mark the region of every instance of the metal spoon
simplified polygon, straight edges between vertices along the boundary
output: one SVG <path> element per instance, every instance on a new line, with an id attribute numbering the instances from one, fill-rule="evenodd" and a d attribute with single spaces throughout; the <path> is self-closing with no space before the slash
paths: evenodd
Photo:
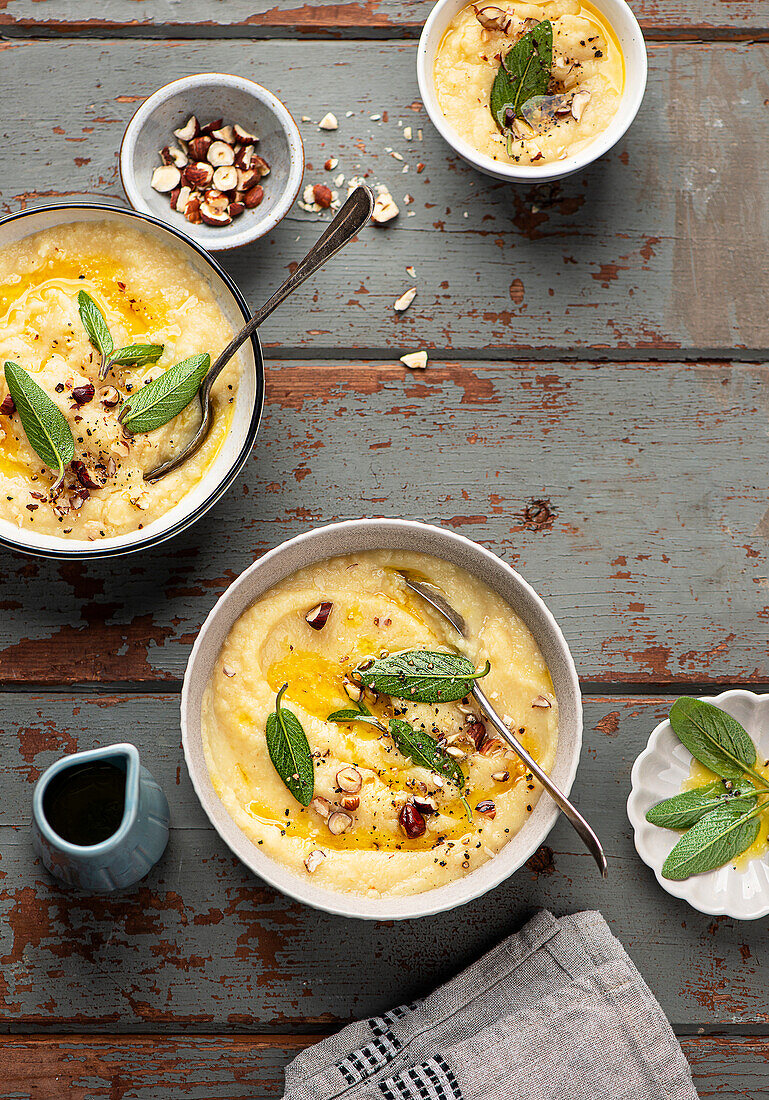
<path id="1" fill-rule="evenodd" d="M 368 222 L 373 211 L 374 195 L 368 187 L 361 185 L 354 190 L 328 227 L 290 276 L 261 309 L 257 311 L 223 351 L 204 379 L 198 393 L 202 418 L 200 426 L 195 436 L 179 454 L 144 475 L 144 481 L 155 482 L 181 465 L 201 447 L 210 429 L 213 419 L 213 410 L 210 395 L 212 387 L 223 368 L 245 341 L 249 339 L 262 322 L 300 285 L 355 236 Z"/>
<path id="2" fill-rule="evenodd" d="M 607 877 L 607 861 L 599 839 L 589 824 L 547 774 L 526 750 L 497 714 L 487 696 L 475 681 L 471 692 L 482 710 L 499 735 L 509 744 L 550 795 L 578 833 L 595 860 L 603 877 Z M 452 625 L 462 637 L 466 637 L 466 626 L 464 618 L 449 604 L 441 592 L 433 586 L 410 578 L 408 574 L 400 572 L 407 586 L 420 595 Z"/>

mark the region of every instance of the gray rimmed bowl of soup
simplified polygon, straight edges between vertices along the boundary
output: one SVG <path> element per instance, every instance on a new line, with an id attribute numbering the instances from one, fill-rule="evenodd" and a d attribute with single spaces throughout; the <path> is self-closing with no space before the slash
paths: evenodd
<path id="1" fill-rule="evenodd" d="M 582 716 L 578 679 L 566 641 L 543 601 L 513 569 L 486 549 L 454 533 L 418 522 L 382 519 L 349 521 L 307 532 L 267 553 L 234 582 L 207 617 L 190 656 L 182 696 L 182 738 L 188 768 L 200 801 L 219 835 L 250 869 L 286 894 L 326 911 L 367 919 L 401 919 L 436 913 L 471 901 L 509 877 L 539 848 L 559 813 L 511 750 L 494 737 L 467 693 L 445 692 L 436 700 L 413 699 L 410 687 L 367 686 L 385 661 L 435 655 L 464 662 L 465 676 L 481 675 L 485 691 L 531 752 L 566 793 L 574 781 L 581 746 Z M 469 629 L 465 641 L 403 581 L 404 571 L 437 585 L 465 618 Z"/>
<path id="2" fill-rule="evenodd" d="M 426 23 L 419 44 L 417 63 L 420 91 L 429 116 L 441 135 L 474 167 L 493 177 L 514 182 L 542 182 L 570 175 L 603 155 L 620 140 L 636 116 L 644 94 L 647 74 L 647 58 L 642 32 L 626 0 L 545 0 L 535 3 L 502 0 L 493 4 L 438 0 Z"/>
<path id="3" fill-rule="evenodd" d="M 199 402 L 194 397 L 181 408 L 159 405 L 154 420 L 126 419 L 124 407 L 145 399 L 144 392 L 178 366 L 208 354 L 213 361 L 250 314 L 233 281 L 201 247 L 151 217 L 103 205 L 56 205 L 15 215 L 0 222 L 0 498 L 0 544 L 47 557 L 87 559 L 135 551 L 158 543 L 185 529 L 217 501 L 245 463 L 257 432 L 263 401 L 263 367 L 258 337 L 243 347 L 214 386 L 214 426 L 202 449 L 178 470 L 153 483 L 143 477 L 191 439 L 199 423 Z M 7 363 L 32 397 L 33 411 L 13 399 Z M 106 331 L 111 353 L 100 352 L 99 326 Z M 84 302 L 95 310 L 96 322 L 85 323 Z M 32 421 L 43 415 L 42 440 Z"/>

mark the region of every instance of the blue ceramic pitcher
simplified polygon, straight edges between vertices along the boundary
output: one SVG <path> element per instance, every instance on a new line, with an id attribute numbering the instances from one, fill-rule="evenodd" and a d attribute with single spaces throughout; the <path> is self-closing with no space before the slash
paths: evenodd
<path id="1" fill-rule="evenodd" d="M 162 854 L 168 841 L 170 816 L 167 799 L 153 776 L 141 765 L 138 750 L 132 744 L 124 743 L 65 756 L 49 767 L 38 780 L 33 795 L 33 843 L 45 866 L 53 875 L 65 883 L 90 891 L 107 892 L 130 886 L 145 876 Z M 75 768 L 82 775 L 82 766 L 96 762 L 111 765 L 125 779 L 122 788 L 122 817 L 119 805 L 111 804 L 108 810 L 114 818 L 114 829 L 98 843 L 80 844 L 64 838 L 53 825 L 52 800 L 45 797 L 66 785 L 67 771 Z"/>

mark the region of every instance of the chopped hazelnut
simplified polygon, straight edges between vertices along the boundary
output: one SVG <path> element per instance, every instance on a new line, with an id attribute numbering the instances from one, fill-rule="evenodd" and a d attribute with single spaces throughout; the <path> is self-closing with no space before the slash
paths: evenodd
<path id="1" fill-rule="evenodd" d="M 428 361 L 428 356 L 426 351 L 418 351 L 413 353 L 409 353 L 399 358 L 409 369 L 425 369 Z"/>
<path id="2" fill-rule="evenodd" d="M 153 173 L 151 181 L 152 188 L 161 193 L 169 193 L 180 184 L 181 177 L 179 169 L 173 165 L 163 165 L 156 168 Z"/>
<path id="3" fill-rule="evenodd" d="M 399 213 L 399 209 L 389 192 L 383 188 L 376 199 L 372 215 L 372 220 L 377 224 L 382 225 L 386 224 L 395 218 Z"/>
<path id="4" fill-rule="evenodd" d="M 310 803 L 310 807 L 325 820 L 329 817 L 331 810 L 331 803 L 326 799 L 320 796 L 316 796 Z"/>
<path id="5" fill-rule="evenodd" d="M 345 832 L 354 823 L 352 818 L 348 813 L 341 811 L 336 811 L 329 816 L 327 824 L 330 832 L 335 835 L 339 835 Z"/>
<path id="6" fill-rule="evenodd" d="M 174 130 L 174 135 L 181 141 L 190 142 L 196 136 L 199 131 L 198 123 L 196 118 L 193 114 L 184 126 L 178 129 Z"/>
<path id="7" fill-rule="evenodd" d="M 315 872 L 326 857 L 324 852 L 319 849 L 314 849 L 307 857 L 304 862 L 307 872 L 311 874 Z"/>
<path id="8" fill-rule="evenodd" d="M 332 200 L 332 192 L 325 184 L 315 184 L 312 189 L 313 199 L 322 209 L 326 209 L 330 207 Z"/>
<path id="9" fill-rule="evenodd" d="M 571 112 L 576 121 L 580 120 L 585 109 L 591 98 L 590 92 L 584 91 L 580 91 L 574 94 L 571 106 Z"/>
<path id="10" fill-rule="evenodd" d="M 401 312 L 405 311 L 411 304 L 416 296 L 417 292 L 417 287 L 411 287 L 405 292 L 394 302 L 394 310 Z"/>
<path id="11" fill-rule="evenodd" d="M 362 776 L 358 769 L 352 766 L 346 766 L 338 771 L 336 775 L 336 784 L 338 788 L 346 793 L 354 794 L 360 791 L 362 784 Z"/>
<path id="12" fill-rule="evenodd" d="M 256 208 L 262 201 L 264 193 L 263 189 L 261 185 L 258 185 L 246 191 L 243 201 L 246 208 L 251 209 Z"/>
<path id="13" fill-rule="evenodd" d="M 322 629 L 326 623 L 333 607 L 332 603 L 328 601 L 324 601 L 311 609 L 305 616 L 305 620 L 313 629 L 318 630 Z"/>
<path id="14" fill-rule="evenodd" d="M 211 165 L 215 168 L 226 166 L 230 166 L 234 164 L 235 154 L 232 146 L 225 142 L 220 140 L 213 141 L 206 154 L 206 158 Z"/>

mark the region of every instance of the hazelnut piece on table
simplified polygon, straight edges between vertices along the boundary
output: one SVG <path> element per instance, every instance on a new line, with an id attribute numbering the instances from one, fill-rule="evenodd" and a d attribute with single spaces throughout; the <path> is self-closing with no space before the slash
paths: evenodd
<path id="1" fill-rule="evenodd" d="M 426 369 L 428 359 L 427 352 L 421 351 L 409 353 L 399 358 L 409 369 Z"/>
<path id="2" fill-rule="evenodd" d="M 330 208 L 333 196 L 330 188 L 323 184 L 315 184 L 312 189 L 313 199 L 322 209 Z"/>
<path id="3" fill-rule="evenodd" d="M 386 189 L 381 191 L 375 201 L 374 208 L 372 214 L 372 221 L 379 225 L 385 225 L 399 215 L 399 210 L 390 193 Z"/>

